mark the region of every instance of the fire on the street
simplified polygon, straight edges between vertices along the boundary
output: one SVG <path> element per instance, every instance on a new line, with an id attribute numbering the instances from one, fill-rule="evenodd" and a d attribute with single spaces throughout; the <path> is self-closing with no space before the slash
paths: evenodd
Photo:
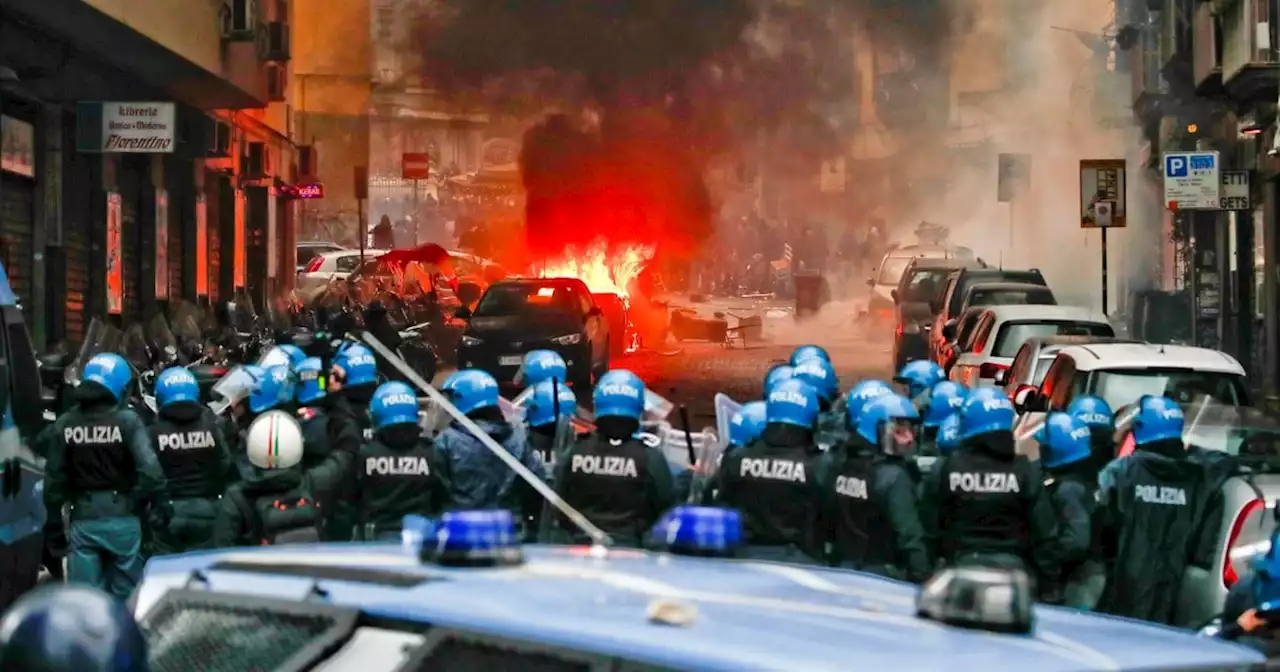
<path id="1" fill-rule="evenodd" d="M 541 277 L 571 277 L 581 279 L 592 293 L 613 293 L 625 298 L 631 285 L 654 255 L 655 249 L 649 246 L 619 244 L 610 249 L 608 243 L 600 239 L 580 254 L 572 247 L 566 248 L 563 257 L 557 260 L 551 259 L 535 264 L 532 272 Z"/>

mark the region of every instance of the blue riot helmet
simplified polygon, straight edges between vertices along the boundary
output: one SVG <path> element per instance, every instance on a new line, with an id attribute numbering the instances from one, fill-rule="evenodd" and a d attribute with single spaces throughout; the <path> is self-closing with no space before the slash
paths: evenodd
<path id="1" fill-rule="evenodd" d="M 82 376 L 82 382 L 92 382 L 100 385 L 105 389 L 118 401 L 122 401 L 127 389 L 132 380 L 132 373 L 129 365 L 123 357 L 114 353 L 101 353 L 93 357 L 85 364 Z"/>
<path id="2" fill-rule="evenodd" d="M 452 402 L 459 412 L 466 414 L 485 409 L 499 407 L 499 387 L 495 378 L 487 372 L 477 369 L 466 369 L 456 373 L 452 385 L 448 388 Z"/>
<path id="3" fill-rule="evenodd" d="M 405 424 L 417 425 L 419 407 L 414 389 L 401 382 L 388 382 L 379 386 L 370 399 L 369 412 L 373 427 L 379 430 L 389 426 Z"/>
<path id="4" fill-rule="evenodd" d="M 297 366 L 306 356 L 302 349 L 295 346 L 286 344 L 274 346 L 261 356 L 257 361 L 257 365 L 266 368 L 279 365 L 285 365 L 292 368 Z"/>
<path id="5" fill-rule="evenodd" d="M 744 404 L 740 410 L 734 414 L 729 424 L 728 444 L 735 446 L 746 446 L 759 438 L 767 422 L 767 404 L 763 401 L 753 401 Z"/>
<path id="6" fill-rule="evenodd" d="M 442 392 L 451 393 L 459 380 L 461 379 L 463 374 L 466 370 L 465 369 L 456 371 L 447 376 L 439 388 Z"/>
<path id="7" fill-rule="evenodd" d="M 868 401 L 883 395 L 894 394 L 892 387 L 880 380 L 865 380 L 855 385 L 846 396 L 846 423 L 849 428 L 856 428 L 858 421 L 864 407 Z"/>
<path id="8" fill-rule="evenodd" d="M 868 401 L 864 406 L 854 431 L 858 436 L 888 455 L 907 455 L 914 451 L 919 442 L 917 429 L 920 421 L 919 413 L 909 399 L 899 394 L 880 395 Z"/>
<path id="9" fill-rule="evenodd" d="M 1144 395 L 1137 403 L 1137 412 L 1132 421 L 1132 432 L 1135 446 L 1141 446 L 1159 441 L 1176 439 L 1181 440 L 1184 428 L 1184 414 L 1180 406 L 1173 400 L 1162 396 Z"/>
<path id="10" fill-rule="evenodd" d="M 534 385 L 526 407 L 526 418 L 530 427 L 540 427 L 555 423 L 561 418 L 572 418 L 577 412 L 577 401 L 575 393 L 560 379 L 553 380 L 549 378 Z"/>
<path id="11" fill-rule="evenodd" d="M 643 381 L 633 372 L 623 369 L 614 369 L 601 376 L 597 383 L 593 393 L 594 410 L 597 418 L 608 416 L 625 418 L 637 421 L 641 420 L 645 410 L 646 387 Z"/>
<path id="12" fill-rule="evenodd" d="M 200 398 L 199 384 L 194 375 L 185 367 L 172 367 L 165 370 L 157 377 L 154 388 L 154 394 L 158 408 L 165 408 L 178 403 L 191 402 L 198 403 Z"/>
<path id="13" fill-rule="evenodd" d="M 816 421 L 819 411 L 819 396 L 817 391 L 810 385 L 799 380 L 791 380 L 780 383 L 772 390 L 766 399 L 766 424 L 786 424 L 811 429 Z"/>
<path id="14" fill-rule="evenodd" d="M 815 345 L 804 345 L 797 348 L 790 357 L 789 364 L 792 366 L 797 366 L 801 363 L 813 359 L 820 359 L 829 363 L 832 362 L 829 353 L 822 347 Z"/>
<path id="15" fill-rule="evenodd" d="M 929 428 L 939 427 L 945 420 L 959 411 L 969 393 L 968 388 L 961 384 L 947 380 L 943 380 L 933 385 L 929 393 L 929 397 L 924 409 L 923 426 Z"/>
<path id="16" fill-rule="evenodd" d="M 1268 550 L 1253 557 L 1250 562 L 1253 571 L 1251 587 L 1256 608 L 1259 612 L 1274 612 L 1280 610 L 1280 529 L 1272 533 Z"/>
<path id="17" fill-rule="evenodd" d="M 377 363 L 372 351 L 363 345 L 355 343 L 349 343 L 342 346 L 335 355 L 332 365 L 337 380 L 347 386 L 377 383 Z"/>
<path id="18" fill-rule="evenodd" d="M 551 350 L 542 349 L 528 352 L 524 357 L 521 369 L 518 373 L 515 382 L 531 388 L 539 383 L 555 378 L 563 385 L 567 380 L 568 370 L 566 362 L 560 354 Z"/>
<path id="19" fill-rule="evenodd" d="M 322 360 L 317 357 L 310 357 L 301 361 L 295 368 L 295 373 L 298 381 L 297 392 L 297 402 L 303 406 L 312 404 L 323 398 L 327 392 L 321 386 L 320 375 L 322 371 Z"/>
<path id="20" fill-rule="evenodd" d="M 940 455 L 947 456 L 960 446 L 960 427 L 961 421 L 959 413 L 953 413 L 941 424 L 935 441 Z"/>
<path id="21" fill-rule="evenodd" d="M 794 366 L 794 379 L 807 383 L 814 388 L 823 402 L 829 403 L 839 395 L 839 385 L 835 370 L 829 361 L 816 357 L 811 357 Z"/>
<path id="22" fill-rule="evenodd" d="M 919 399 L 921 395 L 930 390 L 938 383 L 946 379 L 943 369 L 936 363 L 926 360 L 915 360 L 905 364 L 894 379 L 894 381 L 906 386 L 907 396 L 914 401 Z"/>
<path id="23" fill-rule="evenodd" d="M 48 584 L 23 595 L 5 614 L 0 623 L 0 669 L 39 672 L 145 672 L 150 669 L 146 641 L 137 623 L 124 604 L 97 590 L 77 585 Z"/>
<path id="24" fill-rule="evenodd" d="M 763 387 L 764 397 L 775 386 L 784 381 L 794 378 L 794 367 L 786 364 L 781 364 L 772 367 L 766 375 Z"/>
<path id="25" fill-rule="evenodd" d="M 971 392 L 960 409 L 960 440 L 968 440 L 979 435 L 994 432 L 1011 432 L 1016 418 L 1016 412 L 1012 402 L 999 388 L 981 388 Z"/>
<path id="26" fill-rule="evenodd" d="M 285 404 L 294 403 L 296 395 L 296 380 L 290 368 L 286 365 L 278 365 L 264 369 L 264 375 L 251 392 L 249 398 L 249 409 L 251 413 L 258 414 L 274 409 Z"/>
<path id="27" fill-rule="evenodd" d="M 1043 425 L 1038 428 L 1032 438 L 1040 445 L 1040 461 L 1043 468 L 1052 469 L 1074 464 L 1090 457 L 1092 453 L 1089 428 L 1080 421 L 1066 412 L 1051 412 L 1046 417 Z"/>
<path id="28" fill-rule="evenodd" d="M 1066 412 L 1074 418 L 1090 429 L 1103 428 L 1110 430 L 1114 428 L 1114 412 L 1106 401 L 1099 397 L 1091 395 L 1076 397 L 1069 406 Z"/>

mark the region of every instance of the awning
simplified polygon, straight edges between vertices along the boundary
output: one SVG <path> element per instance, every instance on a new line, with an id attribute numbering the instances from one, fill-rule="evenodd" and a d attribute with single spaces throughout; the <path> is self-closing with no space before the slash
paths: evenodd
<path id="1" fill-rule="evenodd" d="M 221 77 L 192 62 L 81 0 L 0 0 L 0 20 L 11 19 L 16 23 L 29 24 L 29 28 L 73 47 L 38 65 L 19 62 L 18 66 L 30 65 L 46 71 L 40 79 L 58 79 L 66 60 L 84 61 L 120 71 L 123 79 L 136 78 L 149 87 L 168 93 L 174 99 L 202 109 L 240 109 L 265 107 L 266 103 Z M 17 26 L 8 26 L 0 43 L 0 64 L 23 58 L 8 46 L 17 38 L 15 33 L 28 33 Z M 70 102 L 66 98 L 77 97 L 78 82 L 58 82 L 48 87 L 61 93 L 60 102 Z M 29 41 L 40 42 L 38 35 L 26 34 Z"/>

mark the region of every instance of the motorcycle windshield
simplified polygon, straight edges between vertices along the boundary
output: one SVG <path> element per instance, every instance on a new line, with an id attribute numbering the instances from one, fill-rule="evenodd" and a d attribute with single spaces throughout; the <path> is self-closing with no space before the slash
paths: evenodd
<path id="1" fill-rule="evenodd" d="M 232 311 L 231 317 L 234 326 L 238 331 L 245 332 L 251 331 L 256 324 L 258 316 L 256 309 L 252 300 L 245 291 L 239 291 L 235 294 L 234 303 L 234 311 Z"/>
<path id="2" fill-rule="evenodd" d="M 157 314 L 147 323 L 146 337 L 162 356 L 165 361 L 175 361 L 178 355 L 178 339 L 170 327 L 168 320 L 161 314 Z"/>
<path id="3" fill-rule="evenodd" d="M 293 326 L 291 317 L 291 313 L 287 310 L 288 302 L 288 297 L 283 295 L 267 304 L 265 317 L 269 325 L 273 332 L 284 332 L 290 330 Z"/>
<path id="4" fill-rule="evenodd" d="M 214 399 L 208 406 L 217 414 L 222 414 L 231 406 L 248 398 L 254 387 L 259 382 L 256 375 L 244 366 L 237 366 L 228 371 L 211 389 L 211 395 Z"/>
<path id="5" fill-rule="evenodd" d="M 201 325 L 204 318 L 201 310 L 193 303 L 186 301 L 180 301 L 174 309 L 170 325 L 172 333 L 179 345 L 185 345 L 191 343 L 199 344 L 202 340 L 203 331 Z"/>
<path id="6" fill-rule="evenodd" d="M 135 369 L 144 370 L 150 368 L 150 359 L 145 332 L 141 324 L 136 323 L 125 329 L 121 346 L 121 352 Z"/>
<path id="7" fill-rule="evenodd" d="M 84 340 L 76 356 L 64 371 L 64 381 L 70 384 L 75 384 L 79 382 L 84 365 L 96 355 L 107 352 L 120 352 L 123 336 L 122 332 L 117 328 L 95 317 L 86 331 Z"/>

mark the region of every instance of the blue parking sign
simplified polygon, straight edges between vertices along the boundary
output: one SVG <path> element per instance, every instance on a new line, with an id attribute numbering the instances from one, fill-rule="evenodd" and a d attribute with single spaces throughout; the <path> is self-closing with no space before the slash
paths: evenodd
<path id="1" fill-rule="evenodd" d="M 1188 168 L 1186 156 L 1176 155 L 1171 155 L 1165 157 L 1165 175 L 1168 177 L 1186 177 L 1188 174 Z"/>

